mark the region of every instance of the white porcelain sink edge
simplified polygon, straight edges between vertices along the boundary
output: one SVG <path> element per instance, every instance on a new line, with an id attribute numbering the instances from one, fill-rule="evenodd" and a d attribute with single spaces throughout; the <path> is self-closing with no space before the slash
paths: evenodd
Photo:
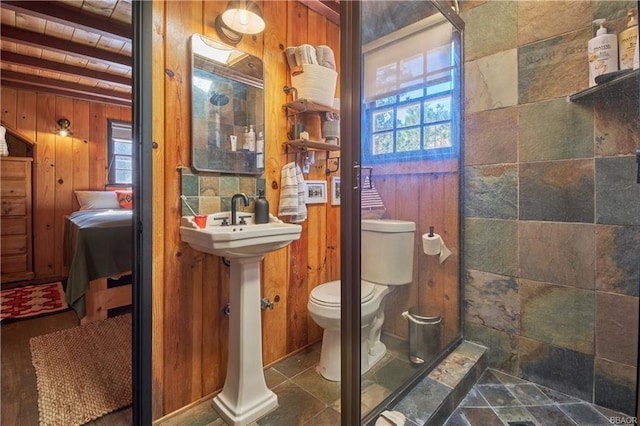
<path id="1" fill-rule="evenodd" d="M 229 212 L 221 212 L 212 215 L 208 215 L 206 228 L 198 228 L 191 216 L 182 216 L 180 229 L 181 239 L 195 249 L 203 252 L 225 257 L 236 257 L 259 256 L 284 247 L 293 241 L 299 239 L 301 231 L 301 225 L 285 223 L 270 214 L 270 222 L 266 224 L 254 224 L 253 214 L 241 213 L 247 223 L 242 225 L 223 225 L 220 219 L 229 217 Z"/>

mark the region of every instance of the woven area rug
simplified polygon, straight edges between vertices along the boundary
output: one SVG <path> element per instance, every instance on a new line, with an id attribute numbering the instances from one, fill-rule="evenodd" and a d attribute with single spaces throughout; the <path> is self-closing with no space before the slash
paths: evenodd
<path id="1" fill-rule="evenodd" d="M 68 308 L 65 299 L 63 288 L 60 282 L 46 284 L 26 286 L 0 291 L 1 303 L 0 320 L 18 319 L 22 319 L 40 316 L 61 311 Z"/>
<path id="2" fill-rule="evenodd" d="M 30 342 L 33 364 L 35 368 L 38 394 L 40 426 L 57 425 L 80 425 L 132 403 L 131 328 L 131 313 L 104 320 L 32 338 Z"/>

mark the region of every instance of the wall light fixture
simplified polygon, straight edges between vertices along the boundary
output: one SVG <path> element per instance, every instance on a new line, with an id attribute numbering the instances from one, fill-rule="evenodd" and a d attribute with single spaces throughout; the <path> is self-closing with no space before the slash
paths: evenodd
<path id="1" fill-rule="evenodd" d="M 235 46 L 240 42 L 244 34 L 257 34 L 263 31 L 265 27 L 265 22 L 260 7 L 254 1 L 248 0 L 231 0 L 228 4 L 224 12 L 216 17 L 215 22 L 215 28 L 218 35 L 224 42 Z"/>
<path id="2" fill-rule="evenodd" d="M 62 118 L 57 121 L 58 127 L 58 129 L 53 133 L 55 133 L 62 137 L 65 137 L 73 134 L 73 133 L 70 129 L 71 124 L 69 120 L 65 118 Z"/>

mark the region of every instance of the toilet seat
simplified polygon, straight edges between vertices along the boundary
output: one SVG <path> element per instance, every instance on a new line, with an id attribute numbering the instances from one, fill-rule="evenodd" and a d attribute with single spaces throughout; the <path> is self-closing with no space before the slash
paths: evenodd
<path id="1" fill-rule="evenodd" d="M 319 285 L 311 291 L 310 300 L 321 306 L 330 307 L 340 307 L 341 295 L 340 297 L 341 282 L 340 280 L 336 280 Z M 374 284 L 365 281 L 361 281 L 361 304 L 367 302 L 373 298 L 375 288 Z"/>

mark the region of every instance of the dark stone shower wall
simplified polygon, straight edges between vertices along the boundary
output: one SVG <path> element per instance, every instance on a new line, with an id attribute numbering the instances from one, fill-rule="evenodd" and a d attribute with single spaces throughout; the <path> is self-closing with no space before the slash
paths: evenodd
<path id="1" fill-rule="evenodd" d="M 551 2 L 503 1 L 462 2 L 465 28 L 465 76 L 466 110 L 464 210 L 465 220 L 464 338 L 489 346 L 489 366 L 600 405 L 634 415 L 637 365 L 640 252 L 640 185 L 636 184 L 635 148 L 640 146 L 640 116 L 637 93 L 585 105 L 568 102 L 567 96 L 588 87 L 587 42 L 592 36 L 592 19 L 607 18 L 610 32 L 618 32 L 626 26 L 625 12 L 636 5 L 634 1 Z"/>

